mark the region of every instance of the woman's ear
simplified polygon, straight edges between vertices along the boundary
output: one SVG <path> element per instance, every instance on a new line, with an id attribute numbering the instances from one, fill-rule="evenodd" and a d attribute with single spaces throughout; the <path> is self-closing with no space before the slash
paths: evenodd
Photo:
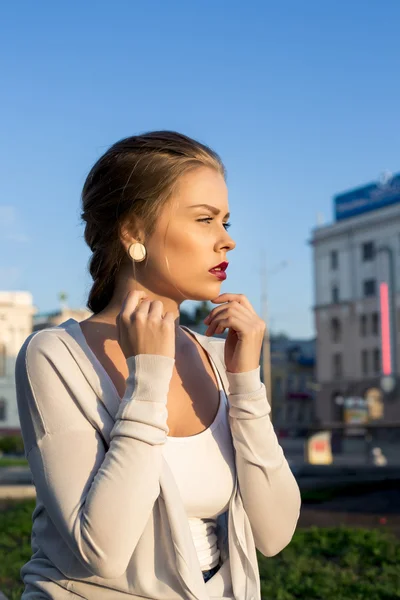
<path id="1" fill-rule="evenodd" d="M 120 240 L 126 252 L 128 252 L 129 247 L 136 242 L 144 243 L 144 229 L 140 225 L 140 221 L 137 217 L 132 221 L 124 221 L 120 226 L 119 230 L 119 234 Z"/>

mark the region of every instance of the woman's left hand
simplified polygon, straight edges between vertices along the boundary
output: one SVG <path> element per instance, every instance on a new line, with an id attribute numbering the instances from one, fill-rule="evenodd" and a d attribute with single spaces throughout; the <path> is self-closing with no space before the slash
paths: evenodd
<path id="1" fill-rule="evenodd" d="M 203 322 L 209 326 L 204 335 L 211 336 L 215 333 L 222 333 L 229 327 L 225 345 L 225 364 L 228 372 L 237 373 L 250 371 L 259 367 L 261 350 L 266 327 L 264 321 L 259 317 L 246 297 L 242 294 L 236 294 L 224 293 L 215 298 L 212 302 L 221 305 L 213 309 Z"/>

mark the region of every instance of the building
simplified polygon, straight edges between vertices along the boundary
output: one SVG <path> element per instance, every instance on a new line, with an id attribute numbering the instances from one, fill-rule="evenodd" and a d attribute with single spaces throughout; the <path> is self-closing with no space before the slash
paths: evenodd
<path id="1" fill-rule="evenodd" d="M 37 309 L 33 304 L 32 294 L 24 291 L 0 291 L 0 435 L 8 435 L 19 434 L 20 430 L 19 418 L 16 398 L 15 379 L 15 362 L 19 351 L 28 336 L 34 331 L 60 324 L 70 318 L 74 318 L 79 321 L 89 317 L 92 313 L 85 309 L 70 309 L 63 305 L 60 310 L 49 313 L 37 313 Z"/>
<path id="2" fill-rule="evenodd" d="M 19 433 L 20 429 L 16 399 L 15 382 L 15 363 L 16 357 L 24 341 L 32 331 L 33 316 L 36 310 L 32 301 L 32 296 L 29 292 L 19 291 L 0 291 L 0 435 Z"/>
<path id="3" fill-rule="evenodd" d="M 315 339 L 301 340 L 291 339 L 285 336 L 271 336 L 270 341 L 271 373 L 271 400 L 273 415 L 273 423 L 279 434 L 304 435 L 307 431 L 309 426 L 315 424 L 315 395 L 316 391 L 315 374 Z"/>
<path id="4" fill-rule="evenodd" d="M 399 372 L 400 280 L 400 174 L 399 174 L 334 197 L 335 220 L 332 224 L 315 228 L 312 235 L 315 285 L 315 319 L 317 335 L 317 380 L 320 385 L 316 409 L 319 420 L 323 423 L 344 420 L 344 398 L 367 398 L 381 394 L 384 400 L 384 420 L 400 420 L 400 392 L 396 377 Z"/>
<path id="5" fill-rule="evenodd" d="M 72 318 L 79 322 L 89 318 L 93 313 L 86 309 L 72 309 L 65 306 L 60 309 L 55 311 L 38 313 L 35 316 L 33 320 L 33 327 L 32 331 L 36 331 L 47 328 L 56 326 Z"/>

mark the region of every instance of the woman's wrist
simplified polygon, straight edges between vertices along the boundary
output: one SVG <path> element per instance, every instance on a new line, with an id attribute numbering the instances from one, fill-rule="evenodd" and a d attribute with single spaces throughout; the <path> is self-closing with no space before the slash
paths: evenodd
<path id="1" fill-rule="evenodd" d="M 259 390 L 262 384 L 260 376 L 260 365 L 257 368 L 250 371 L 243 372 L 237 373 L 226 372 L 229 384 L 230 394 L 236 394 L 251 393 Z"/>

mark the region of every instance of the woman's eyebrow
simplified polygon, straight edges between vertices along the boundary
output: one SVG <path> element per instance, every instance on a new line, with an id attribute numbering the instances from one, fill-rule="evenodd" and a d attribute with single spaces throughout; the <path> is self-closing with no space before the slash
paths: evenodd
<path id="1" fill-rule="evenodd" d="M 199 204 L 195 205 L 192 205 L 187 208 L 192 208 L 203 207 L 207 208 L 216 215 L 218 215 L 220 212 L 221 211 L 217 208 L 208 204 Z M 225 216 L 224 218 L 228 218 L 230 217 L 230 213 L 228 212 Z"/>

